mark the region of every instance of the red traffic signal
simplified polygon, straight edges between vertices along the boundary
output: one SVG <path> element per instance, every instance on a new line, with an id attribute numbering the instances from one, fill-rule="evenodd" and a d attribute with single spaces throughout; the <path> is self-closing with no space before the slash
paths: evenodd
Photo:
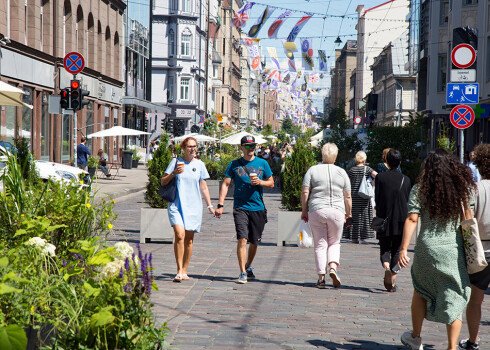
<path id="1" fill-rule="evenodd" d="M 80 85 L 79 81 L 75 80 L 72 80 L 71 83 L 71 87 L 72 91 L 74 89 L 78 89 Z"/>
<path id="2" fill-rule="evenodd" d="M 71 108 L 75 110 L 79 109 L 80 105 L 80 82 L 77 80 L 71 80 L 70 84 L 71 90 L 71 99 L 70 97 L 71 104 Z"/>
<path id="3" fill-rule="evenodd" d="M 64 109 L 69 109 L 70 107 L 70 90 L 67 88 L 60 90 L 60 107 Z"/>

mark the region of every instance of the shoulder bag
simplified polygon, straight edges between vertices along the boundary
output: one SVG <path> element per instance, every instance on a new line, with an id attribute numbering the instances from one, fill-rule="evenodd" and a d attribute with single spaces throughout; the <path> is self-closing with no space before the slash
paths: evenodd
<path id="1" fill-rule="evenodd" d="M 463 237 L 465 254 L 466 259 L 467 271 L 470 275 L 484 270 L 488 265 L 485 258 L 485 254 L 479 234 L 478 224 L 475 217 L 466 218 L 469 214 L 462 205 L 462 211 L 461 232 Z"/>
<path id="2" fill-rule="evenodd" d="M 160 185 L 160 187 L 158 191 L 159 196 L 164 200 L 168 202 L 174 202 L 176 198 L 177 194 L 177 187 L 175 175 L 172 180 L 164 186 Z M 176 159 L 176 163 L 174 169 L 174 171 L 177 166 L 177 158 L 173 158 Z"/>
<path id="3" fill-rule="evenodd" d="M 266 224 L 268 221 L 267 212 L 267 208 L 265 208 L 265 203 L 263 197 L 263 192 L 262 187 L 259 187 L 259 193 L 264 206 L 265 222 Z M 242 158 L 240 158 L 239 157 L 238 162 L 242 167 L 247 174 L 249 176 L 250 176 L 250 172 L 249 171 L 246 167 L 244 163 L 242 162 Z"/>
<path id="4" fill-rule="evenodd" d="M 366 199 L 368 199 L 374 197 L 374 191 L 372 186 L 366 179 L 365 174 L 366 170 L 366 166 L 364 166 L 363 176 L 360 185 L 358 192 L 359 197 Z"/>
<path id="5" fill-rule="evenodd" d="M 392 214 L 393 208 L 397 203 L 398 197 L 402 189 L 402 188 L 404 181 L 404 177 L 403 175 L 400 187 L 395 197 L 393 206 L 390 208 L 389 213 L 388 213 L 386 218 L 382 218 L 377 216 L 373 218 L 370 228 L 379 233 L 385 233 L 387 229 L 389 218 Z"/>

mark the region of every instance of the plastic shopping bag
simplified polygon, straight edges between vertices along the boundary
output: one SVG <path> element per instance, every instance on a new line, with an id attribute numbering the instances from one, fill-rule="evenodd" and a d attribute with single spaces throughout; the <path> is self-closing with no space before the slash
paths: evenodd
<path id="1" fill-rule="evenodd" d="M 298 245 L 299 247 L 308 248 L 313 246 L 313 239 L 310 226 L 308 223 L 303 220 L 302 219 L 299 226 L 298 241 Z"/>

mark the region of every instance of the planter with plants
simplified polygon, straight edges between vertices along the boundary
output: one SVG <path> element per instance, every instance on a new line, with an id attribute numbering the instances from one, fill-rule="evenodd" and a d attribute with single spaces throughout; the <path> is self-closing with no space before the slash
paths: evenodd
<path id="1" fill-rule="evenodd" d="M 91 179 L 92 178 L 94 177 L 99 163 L 99 159 L 98 157 L 90 156 L 88 160 L 88 171 Z"/>
<path id="2" fill-rule="evenodd" d="M 138 154 L 136 149 L 133 149 L 132 164 L 132 168 L 137 168 L 140 160 L 141 160 L 142 157 L 139 155 Z"/>
<path id="3" fill-rule="evenodd" d="M 162 177 L 168 165 L 172 159 L 172 152 L 168 145 L 169 141 L 169 136 L 163 133 L 160 139 L 160 145 L 153 155 L 153 157 L 148 163 L 148 182 L 146 187 L 145 198 L 151 208 L 141 208 L 140 237 L 140 243 L 146 243 L 152 240 L 173 240 L 174 234 L 169 220 L 167 211 L 168 203 L 161 198 L 158 194 Z"/>
<path id="4" fill-rule="evenodd" d="M 285 159 L 284 170 L 281 174 L 281 201 L 283 209 L 278 211 L 278 232 L 277 245 L 285 245 L 286 242 L 296 242 L 301 218 L 301 192 L 303 179 L 308 169 L 312 166 L 317 164 L 313 150 L 308 144 L 306 138 L 300 138 L 296 144 L 293 152 L 291 156 Z"/>

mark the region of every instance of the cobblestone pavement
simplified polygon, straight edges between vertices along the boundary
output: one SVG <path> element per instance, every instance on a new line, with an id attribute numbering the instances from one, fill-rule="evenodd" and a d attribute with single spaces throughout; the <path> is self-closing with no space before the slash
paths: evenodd
<path id="1" fill-rule="evenodd" d="M 152 295 L 159 321 L 168 323 L 171 332 L 167 339 L 172 349 L 380 349 L 384 350 L 401 349 L 400 335 L 411 328 L 410 307 L 412 288 L 409 270 L 402 270 L 397 281 L 398 293 L 384 292 L 377 240 L 370 240 L 368 245 L 358 245 L 342 241 L 340 275 L 344 286 L 335 290 L 330 283 L 324 291 L 313 287 L 316 277 L 313 250 L 292 246 L 276 247 L 277 215 L 280 204 L 280 194 L 276 191 L 264 195 L 270 218 L 253 265 L 256 279 L 244 285 L 233 283 L 239 273 L 236 255 L 236 242 L 232 214 L 232 200 L 225 202 L 225 214 L 220 221 L 204 213 L 202 232 L 195 236 L 194 250 L 189 269 L 191 280 L 173 284 L 172 279 L 176 271 L 172 244 L 152 243 L 141 245 L 145 253 L 153 252 L 159 291 Z M 118 199 L 115 210 L 120 215 L 115 224 L 116 232 L 115 240 L 126 239 L 133 243 L 139 242 L 140 208 L 145 206 L 142 192 Z M 446 325 L 425 321 L 423 331 L 424 349 L 446 349 Z M 481 330 L 481 349 L 490 349 L 490 296 L 484 303 Z M 217 186 L 210 186 L 213 203 L 217 203 Z M 467 331 L 464 325 L 461 337 L 467 337 Z"/>

